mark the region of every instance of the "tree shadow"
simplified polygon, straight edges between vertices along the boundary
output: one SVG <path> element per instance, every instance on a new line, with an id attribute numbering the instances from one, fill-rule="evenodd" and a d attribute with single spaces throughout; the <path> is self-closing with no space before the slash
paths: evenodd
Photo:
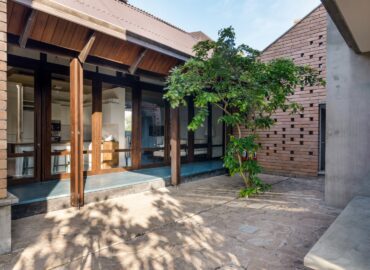
<path id="1" fill-rule="evenodd" d="M 210 199 L 205 196 L 206 190 L 191 194 L 186 201 L 186 195 L 180 196 L 179 191 L 174 187 L 172 191 L 183 199 L 175 198 L 168 189 L 154 190 L 141 194 L 129 195 L 120 198 L 89 204 L 79 210 L 75 209 L 61 210 L 14 221 L 13 230 L 13 254 L 0 258 L 0 266 L 11 269 L 43 269 L 63 266 L 67 268 L 80 269 L 148 269 L 159 268 L 168 269 L 175 268 L 176 261 L 180 260 L 185 269 L 194 269 L 206 259 L 208 265 L 220 265 L 226 261 L 231 261 L 233 257 L 214 251 L 213 247 L 222 245 L 223 239 L 222 235 L 203 226 L 204 222 L 200 217 L 187 219 L 201 211 L 230 198 L 226 196 L 227 192 L 214 190 Z M 193 209 L 189 208 L 189 200 L 193 202 Z M 232 191 L 231 198 L 235 197 Z"/>
<path id="2" fill-rule="evenodd" d="M 240 179 L 231 179 L 223 176 L 189 183 L 178 188 L 165 188 L 89 204 L 80 210 L 70 209 L 52 212 L 15 221 L 13 226 L 14 240 L 14 253 L 0 257 L 0 268 L 9 269 L 44 269 L 48 268 L 69 269 L 224 269 L 228 266 L 233 269 L 281 269 L 303 267 L 302 262 L 304 255 L 335 217 L 335 213 L 325 208 L 322 202 L 322 184 L 309 183 L 302 181 L 287 181 L 283 183 L 277 181 L 271 192 L 248 200 L 235 198 L 242 184 Z"/>

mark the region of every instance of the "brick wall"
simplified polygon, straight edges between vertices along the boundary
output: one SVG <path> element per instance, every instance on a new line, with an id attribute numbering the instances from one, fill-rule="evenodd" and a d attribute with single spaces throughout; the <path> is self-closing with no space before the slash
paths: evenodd
<path id="1" fill-rule="evenodd" d="M 6 180 L 7 172 L 7 153 L 6 149 L 7 145 L 6 136 L 7 136 L 6 131 L 7 124 L 6 121 L 7 91 L 6 93 L 7 85 L 7 26 L 7 0 L 0 0 L 0 198 L 3 198 L 7 196 L 7 184 Z"/>
<path id="2" fill-rule="evenodd" d="M 325 87 L 316 87 L 297 88 L 291 99 L 301 104 L 304 108 L 303 114 L 291 115 L 287 112 L 278 111 L 274 117 L 277 122 L 270 130 L 259 132 L 259 140 L 262 146 L 261 150 L 258 154 L 258 159 L 266 172 L 285 175 L 300 176 L 314 176 L 318 174 L 319 152 L 319 103 L 325 103 L 326 93 Z M 292 28 L 263 52 L 262 57 L 262 61 L 267 61 L 277 58 L 288 58 L 293 59 L 296 64 L 303 65 L 307 64 L 321 71 L 323 78 L 326 76 L 326 11 L 323 6 L 320 6 Z"/>

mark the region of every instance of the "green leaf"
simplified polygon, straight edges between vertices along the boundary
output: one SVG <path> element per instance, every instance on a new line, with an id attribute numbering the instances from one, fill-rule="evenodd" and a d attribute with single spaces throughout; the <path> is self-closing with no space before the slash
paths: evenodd
<path id="1" fill-rule="evenodd" d="M 235 41 L 236 33 L 232 27 L 219 30 L 219 37 L 216 41 L 210 40 L 200 42 L 193 48 L 195 56 L 183 64 L 172 69 L 167 79 L 164 98 L 169 102 L 172 108 L 186 105 L 189 98 L 193 98 L 196 112 L 188 127 L 193 132 L 203 125 L 209 113 L 208 109 L 210 104 L 216 105 L 223 110 L 224 114 L 217 119 L 217 123 L 223 123 L 237 132 L 237 136 L 231 136 L 223 159 L 224 165 L 229 171 L 231 175 L 237 174 L 241 175 L 246 184 L 246 189 L 241 191 L 241 195 L 249 196 L 266 190 L 270 187 L 263 183 L 257 176 L 262 170 L 258 161 L 253 157 L 260 147 L 257 142 L 258 138 L 255 134 L 262 130 L 271 128 L 275 123 L 273 116 L 277 111 L 285 111 L 292 114 L 300 112 L 302 107 L 299 103 L 290 102 L 289 98 L 294 94 L 297 87 L 309 85 L 325 85 L 325 81 L 319 77 L 319 72 L 308 66 L 299 66 L 289 59 L 276 59 L 269 62 L 262 62 L 259 58 L 260 52 L 244 44 L 237 46 Z"/>

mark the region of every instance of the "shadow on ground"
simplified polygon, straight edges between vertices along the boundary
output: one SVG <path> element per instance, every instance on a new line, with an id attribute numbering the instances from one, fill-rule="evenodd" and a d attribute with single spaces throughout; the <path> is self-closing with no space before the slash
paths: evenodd
<path id="1" fill-rule="evenodd" d="M 90 204 L 80 210 L 68 209 L 16 220 L 13 226 L 14 241 L 12 254 L 0 256 L 0 268 L 9 269 L 46 269 L 50 268 L 65 269 L 230 269 L 303 269 L 302 261 L 304 256 L 337 215 L 337 210 L 326 207 L 323 203 L 323 186 L 322 179 L 291 179 L 267 175 L 263 177 L 269 182 L 275 183 L 271 192 L 249 199 L 236 199 L 236 195 L 242 184 L 239 178 L 220 176 L 185 184 L 178 188 L 166 188 Z"/>

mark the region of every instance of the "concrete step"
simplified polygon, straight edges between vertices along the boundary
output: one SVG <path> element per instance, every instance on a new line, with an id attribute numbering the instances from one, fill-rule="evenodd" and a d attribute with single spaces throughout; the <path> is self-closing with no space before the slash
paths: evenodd
<path id="1" fill-rule="evenodd" d="M 151 174 L 152 170 L 146 168 L 138 173 L 134 172 L 130 173 L 125 172 L 121 173 L 108 174 L 96 176 L 94 185 L 90 184 L 86 189 L 85 194 L 85 204 L 106 200 L 129 194 L 144 192 L 149 190 L 158 189 L 170 185 L 170 177 L 166 174 L 159 174 L 158 169 Z M 25 197 L 18 203 L 12 205 L 12 219 L 17 219 L 38 214 L 46 213 L 52 211 L 68 208 L 70 207 L 69 185 L 68 181 L 59 182 L 53 183 L 45 183 L 46 187 L 43 185 L 31 185 L 25 188 L 27 193 L 39 192 L 42 187 L 46 190 L 40 194 L 43 196 L 33 196 Z M 210 167 L 209 169 L 205 168 L 196 170 L 189 171 L 183 170 L 182 177 L 182 183 L 196 180 L 202 178 L 223 174 L 225 174 L 225 169 L 218 167 Z M 57 188 L 59 192 L 52 195 L 54 196 L 45 196 L 44 192 L 48 192 L 50 188 L 57 189 L 52 185 L 63 185 Z M 163 167 L 161 170 L 167 169 Z M 206 168 L 206 163 L 203 164 Z M 37 189 L 34 191 L 31 189 Z"/>
<path id="2" fill-rule="evenodd" d="M 319 240 L 304 258 L 304 265 L 312 269 L 319 270 L 370 270 L 370 197 L 366 197 L 358 196 L 351 200 L 351 201 Z"/>

